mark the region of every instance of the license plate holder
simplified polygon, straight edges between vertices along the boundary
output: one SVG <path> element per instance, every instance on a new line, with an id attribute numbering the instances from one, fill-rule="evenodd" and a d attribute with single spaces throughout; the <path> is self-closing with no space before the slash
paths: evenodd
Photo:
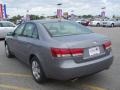
<path id="1" fill-rule="evenodd" d="M 90 56 L 99 55 L 100 53 L 100 48 L 98 47 L 94 47 L 89 49 L 89 54 Z"/>

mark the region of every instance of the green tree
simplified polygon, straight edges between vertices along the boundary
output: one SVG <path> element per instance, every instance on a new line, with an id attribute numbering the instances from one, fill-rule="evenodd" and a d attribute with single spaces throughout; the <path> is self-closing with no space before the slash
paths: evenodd
<path id="1" fill-rule="evenodd" d="M 93 16 L 91 15 L 83 15 L 82 18 L 93 18 Z"/>
<path id="2" fill-rule="evenodd" d="M 41 18 L 37 15 L 30 15 L 30 19 L 33 20 L 37 20 Z"/>
<path id="3" fill-rule="evenodd" d="M 46 17 L 42 16 L 34 15 L 30 15 L 30 19 L 33 20 L 44 19 Z"/>
<path id="4" fill-rule="evenodd" d="M 40 16 L 40 19 L 44 19 L 45 17 L 44 16 Z"/>
<path id="5" fill-rule="evenodd" d="M 16 23 L 16 21 L 21 19 L 23 17 L 19 15 L 15 16 L 14 16 L 9 20 L 12 22 Z"/>

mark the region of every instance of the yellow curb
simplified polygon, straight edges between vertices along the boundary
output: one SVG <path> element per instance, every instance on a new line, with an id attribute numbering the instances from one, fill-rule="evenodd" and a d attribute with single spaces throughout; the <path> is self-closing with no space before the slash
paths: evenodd
<path id="1" fill-rule="evenodd" d="M 0 84 L 0 88 L 10 89 L 11 90 L 11 89 L 14 90 L 30 90 L 32 89 L 26 88 L 19 87 L 15 86 L 12 86 L 8 85 Z"/>
<path id="2" fill-rule="evenodd" d="M 27 74 L 21 74 L 9 73 L 0 73 L 0 76 L 8 76 L 21 77 L 33 77 L 31 75 Z"/>
<path id="3" fill-rule="evenodd" d="M 97 86 L 91 85 L 86 84 L 81 86 L 86 87 L 92 90 L 107 90 L 105 89 Z"/>

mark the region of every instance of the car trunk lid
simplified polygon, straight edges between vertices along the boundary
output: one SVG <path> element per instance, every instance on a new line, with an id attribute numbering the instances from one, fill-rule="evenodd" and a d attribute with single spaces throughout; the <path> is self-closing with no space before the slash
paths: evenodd
<path id="1" fill-rule="evenodd" d="M 105 56 L 105 53 L 103 45 L 106 41 L 110 41 L 104 36 L 99 34 L 93 33 L 89 34 L 75 35 L 69 36 L 57 37 L 53 37 L 54 39 L 63 44 L 65 44 L 62 46 L 66 45 L 69 49 L 78 48 L 83 48 L 84 50 L 83 56 L 81 58 L 80 56 L 72 57 L 76 62 L 79 62 L 83 60 L 83 59 L 88 60 L 92 58 L 93 59 L 97 58 L 95 57 Z"/>

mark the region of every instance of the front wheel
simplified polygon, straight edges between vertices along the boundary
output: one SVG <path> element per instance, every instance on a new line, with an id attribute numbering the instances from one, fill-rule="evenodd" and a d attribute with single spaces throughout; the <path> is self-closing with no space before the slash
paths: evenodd
<path id="1" fill-rule="evenodd" d="M 111 27 L 114 27 L 114 23 L 113 24 L 112 22 Z"/>
<path id="2" fill-rule="evenodd" d="M 37 83 L 44 83 L 46 81 L 46 77 L 41 66 L 39 61 L 37 57 L 33 57 L 31 61 L 31 69 L 33 77 Z"/>

